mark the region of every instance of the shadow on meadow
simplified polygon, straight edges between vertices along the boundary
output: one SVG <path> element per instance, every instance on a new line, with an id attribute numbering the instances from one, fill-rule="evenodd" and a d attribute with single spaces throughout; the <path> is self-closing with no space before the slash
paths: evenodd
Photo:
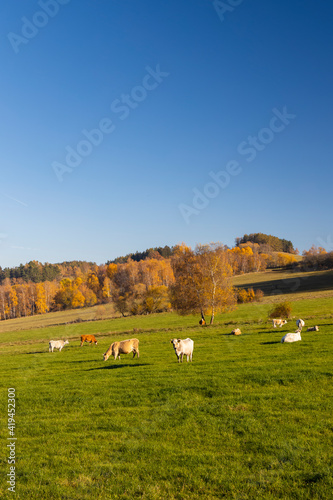
<path id="1" fill-rule="evenodd" d="M 24 352 L 18 353 L 22 355 L 40 354 L 44 354 L 48 351 L 42 350 L 44 351 L 38 351 Z"/>
<path id="2" fill-rule="evenodd" d="M 272 341 L 268 342 L 264 342 L 259 345 L 268 345 L 275 344 L 279 344 L 282 342 L 280 341 Z"/>
<path id="3" fill-rule="evenodd" d="M 84 371 L 101 370 L 109 370 L 121 368 L 126 368 L 146 366 L 150 365 L 150 363 L 143 363 L 131 364 L 128 363 L 124 364 L 120 364 L 108 365 L 96 368 L 90 368 Z"/>
<path id="4" fill-rule="evenodd" d="M 328 291 L 332 289 L 332 278 L 333 274 L 331 270 L 318 274 L 315 271 L 311 274 L 305 276 L 296 271 L 291 271 L 294 275 L 291 277 L 284 277 L 285 269 L 277 269 L 273 271 L 275 275 L 275 279 L 267 279 L 269 280 L 259 282 L 254 280 L 253 282 L 246 283 L 246 288 L 253 288 L 254 290 L 261 289 L 264 293 L 265 296 L 269 296 L 273 294 L 277 291 L 284 294 L 293 293 L 306 293 L 318 291 Z M 234 285 L 238 288 L 243 287 L 243 285 Z M 279 279 L 279 275 L 281 275 L 281 279 Z"/>

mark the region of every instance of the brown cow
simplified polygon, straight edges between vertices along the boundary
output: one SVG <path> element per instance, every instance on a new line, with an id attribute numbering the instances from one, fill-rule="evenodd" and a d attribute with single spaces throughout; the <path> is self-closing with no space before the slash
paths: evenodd
<path id="1" fill-rule="evenodd" d="M 110 355 L 114 356 L 114 359 L 120 359 L 120 354 L 128 354 L 133 351 L 133 359 L 137 353 L 139 359 L 139 340 L 134 338 L 135 339 L 130 339 L 122 341 L 117 341 L 111 344 L 110 346 L 103 356 L 105 362 L 110 356 Z"/>
<path id="2" fill-rule="evenodd" d="M 97 345 L 97 341 L 94 335 L 82 335 L 81 338 L 81 343 L 80 348 L 85 343 L 83 342 L 94 343 Z"/>

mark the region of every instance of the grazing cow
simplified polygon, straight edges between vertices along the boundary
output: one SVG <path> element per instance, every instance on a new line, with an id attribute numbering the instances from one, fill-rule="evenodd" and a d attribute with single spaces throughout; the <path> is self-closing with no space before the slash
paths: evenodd
<path id="1" fill-rule="evenodd" d="M 85 343 L 83 342 L 94 343 L 96 345 L 97 345 L 97 341 L 94 335 L 82 335 L 81 338 L 81 345 L 79 346 L 83 347 L 81 346 Z"/>
<path id="2" fill-rule="evenodd" d="M 53 353 L 54 348 L 59 349 L 60 352 L 64 346 L 64 345 L 69 343 L 68 340 L 60 340 L 56 341 L 52 340 L 49 343 L 49 352 L 52 351 Z"/>
<path id="3" fill-rule="evenodd" d="M 319 331 L 319 327 L 318 326 L 315 326 L 307 328 L 307 331 Z"/>
<path id="4" fill-rule="evenodd" d="M 173 345 L 178 361 L 179 363 L 181 358 L 181 362 L 183 362 L 183 356 L 186 355 L 188 363 L 189 359 L 192 361 L 194 342 L 190 338 L 184 339 L 186 340 L 176 339 L 175 338 L 170 341 Z"/>
<path id="5" fill-rule="evenodd" d="M 127 354 L 133 351 L 133 359 L 137 353 L 139 359 L 139 340 L 134 338 L 135 339 L 130 339 L 118 342 L 113 342 L 103 356 L 105 362 L 110 356 L 110 355 L 114 356 L 114 359 L 120 359 L 120 354 Z"/>
<path id="6" fill-rule="evenodd" d="M 241 335 L 241 330 L 239 328 L 235 328 L 237 329 L 232 330 L 231 334 L 234 335 Z"/>
<path id="7" fill-rule="evenodd" d="M 296 322 L 297 328 L 300 329 L 298 328 L 302 329 L 305 325 L 305 322 L 301 319 L 298 319 Z"/>
<path id="8" fill-rule="evenodd" d="M 301 341 L 301 329 L 297 329 L 295 333 L 288 333 L 281 339 L 281 343 L 290 343 L 298 341 Z"/>
<path id="9" fill-rule="evenodd" d="M 278 326 L 282 327 L 283 325 L 287 323 L 287 320 L 277 319 L 273 319 L 272 322 L 274 328 L 276 328 Z"/>

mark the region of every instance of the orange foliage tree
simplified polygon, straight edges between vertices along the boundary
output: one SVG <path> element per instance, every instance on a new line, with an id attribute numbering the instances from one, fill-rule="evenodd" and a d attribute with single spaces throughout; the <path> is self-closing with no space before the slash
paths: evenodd
<path id="1" fill-rule="evenodd" d="M 222 245 L 218 244 L 202 245 L 198 245 L 194 251 L 183 244 L 176 248 L 173 258 L 173 266 L 175 278 L 175 282 L 172 287 L 171 302 L 174 308 L 181 314 L 186 314 L 199 312 L 204 320 L 206 313 L 211 315 L 210 325 L 214 323 L 215 314 L 235 307 L 236 301 L 236 295 L 231 282 L 232 269 L 228 261 L 227 253 Z"/>

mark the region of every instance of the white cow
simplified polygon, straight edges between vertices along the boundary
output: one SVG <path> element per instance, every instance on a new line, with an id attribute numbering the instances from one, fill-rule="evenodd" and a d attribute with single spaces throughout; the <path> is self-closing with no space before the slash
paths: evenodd
<path id="1" fill-rule="evenodd" d="M 307 331 L 319 331 L 319 327 L 318 326 L 315 326 L 307 328 Z"/>
<path id="2" fill-rule="evenodd" d="M 301 341 L 301 329 L 299 329 L 294 333 L 288 333 L 281 339 L 281 343 L 290 343 L 298 341 Z"/>
<path id="3" fill-rule="evenodd" d="M 67 340 L 60 340 L 56 341 L 52 340 L 49 343 L 49 352 L 52 351 L 53 353 L 54 348 L 59 349 L 60 352 L 66 343 L 67 344 L 70 342 Z"/>
<path id="4" fill-rule="evenodd" d="M 287 320 L 277 319 L 273 319 L 272 322 L 274 328 L 276 328 L 278 326 L 282 327 L 283 325 L 287 323 Z"/>
<path id="5" fill-rule="evenodd" d="M 300 319 L 299 318 L 296 322 L 297 328 L 300 329 L 300 328 L 302 329 L 305 325 L 305 324 L 304 320 Z"/>
<path id="6" fill-rule="evenodd" d="M 194 341 L 189 338 L 185 339 L 186 340 L 178 339 L 175 338 L 170 341 L 173 345 L 178 361 L 179 363 L 181 358 L 181 362 L 183 362 L 183 356 L 186 355 L 187 359 L 187 363 L 190 359 L 192 363 L 192 359 L 194 345 Z"/>

